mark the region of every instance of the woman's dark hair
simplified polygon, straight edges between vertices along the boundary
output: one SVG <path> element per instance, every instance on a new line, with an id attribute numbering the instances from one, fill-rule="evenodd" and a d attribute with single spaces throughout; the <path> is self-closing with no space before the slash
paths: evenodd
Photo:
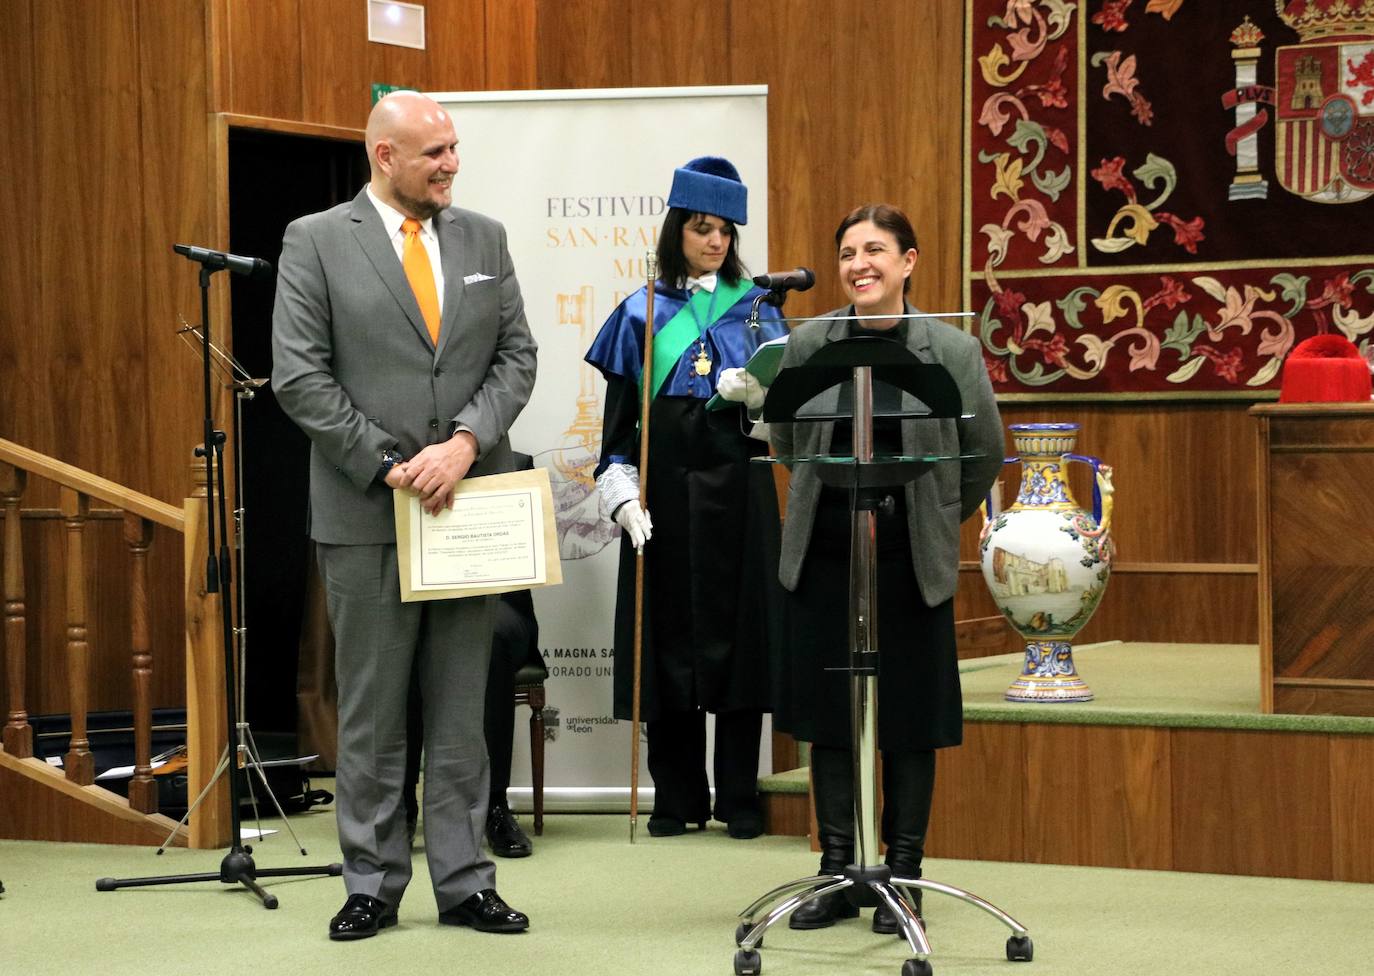
<path id="1" fill-rule="evenodd" d="M 900 252 L 904 254 L 908 250 L 919 250 L 915 232 L 908 218 L 899 208 L 886 204 L 866 204 L 851 211 L 840 223 L 835 233 L 835 244 L 838 251 L 845 233 L 854 225 L 867 221 L 874 223 L 879 228 L 887 231 L 893 235 L 898 245 Z M 904 293 L 909 292 L 910 282 L 909 276 L 904 282 Z"/>
<path id="2" fill-rule="evenodd" d="M 659 279 L 671 287 L 675 287 L 688 276 L 688 267 L 682 246 L 683 228 L 704 215 L 681 208 L 670 208 L 665 216 L 657 246 L 657 255 L 659 267 Z M 730 236 L 727 252 L 718 274 L 724 282 L 733 285 L 745 276 L 746 270 L 738 255 L 738 229 L 733 222 L 721 218 Z"/>

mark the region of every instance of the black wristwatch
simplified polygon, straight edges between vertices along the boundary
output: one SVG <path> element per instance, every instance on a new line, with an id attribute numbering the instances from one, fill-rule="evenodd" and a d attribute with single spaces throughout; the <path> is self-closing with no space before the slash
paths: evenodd
<path id="1" fill-rule="evenodd" d="M 384 449 L 381 454 L 381 464 L 378 471 L 377 480 L 384 483 L 387 475 L 391 469 L 404 461 L 403 456 L 397 451 L 393 449 Z"/>

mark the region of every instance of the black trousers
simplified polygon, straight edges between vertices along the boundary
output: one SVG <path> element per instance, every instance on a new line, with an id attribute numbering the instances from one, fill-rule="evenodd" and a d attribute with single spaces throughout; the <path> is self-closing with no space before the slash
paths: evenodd
<path id="1" fill-rule="evenodd" d="M 706 770 L 706 711 L 696 710 L 669 714 L 645 724 L 648 739 L 647 762 L 655 787 L 654 815 L 674 818 L 687 823 L 701 823 L 711 818 L 709 786 Z M 759 745 L 763 712 L 752 710 L 723 712 L 716 714 L 713 767 L 716 788 L 715 819 L 726 822 L 743 812 L 761 813 L 757 790 Z"/>

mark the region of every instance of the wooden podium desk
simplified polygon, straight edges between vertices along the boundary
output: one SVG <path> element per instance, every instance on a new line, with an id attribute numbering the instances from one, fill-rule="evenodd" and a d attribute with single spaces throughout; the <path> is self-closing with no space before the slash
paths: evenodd
<path id="1" fill-rule="evenodd" d="M 1258 423 L 1259 633 L 1262 683 L 1261 704 L 1263 712 L 1374 715 L 1374 403 L 1315 404 L 1265 404 L 1250 408 Z"/>

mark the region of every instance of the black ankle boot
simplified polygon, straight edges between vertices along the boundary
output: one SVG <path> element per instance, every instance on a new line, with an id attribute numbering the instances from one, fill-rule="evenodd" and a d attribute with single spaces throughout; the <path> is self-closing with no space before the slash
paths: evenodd
<path id="1" fill-rule="evenodd" d="M 875 909 L 872 921 L 872 932 L 879 934 L 899 934 L 899 927 L 896 915 L 889 909 L 885 903 L 881 903 Z M 911 889 L 910 896 L 915 914 L 923 929 L 927 928 L 922 909 L 922 896 L 923 892 L 919 889 Z M 912 877 L 908 874 L 901 874 L 902 877 Z M 894 868 L 894 876 L 899 874 Z"/>
<path id="2" fill-rule="evenodd" d="M 799 930 L 806 930 L 824 928 L 832 925 L 838 920 L 858 917 L 859 909 L 848 901 L 843 891 L 820 896 L 804 904 L 793 912 L 789 919 L 789 928 Z"/>

